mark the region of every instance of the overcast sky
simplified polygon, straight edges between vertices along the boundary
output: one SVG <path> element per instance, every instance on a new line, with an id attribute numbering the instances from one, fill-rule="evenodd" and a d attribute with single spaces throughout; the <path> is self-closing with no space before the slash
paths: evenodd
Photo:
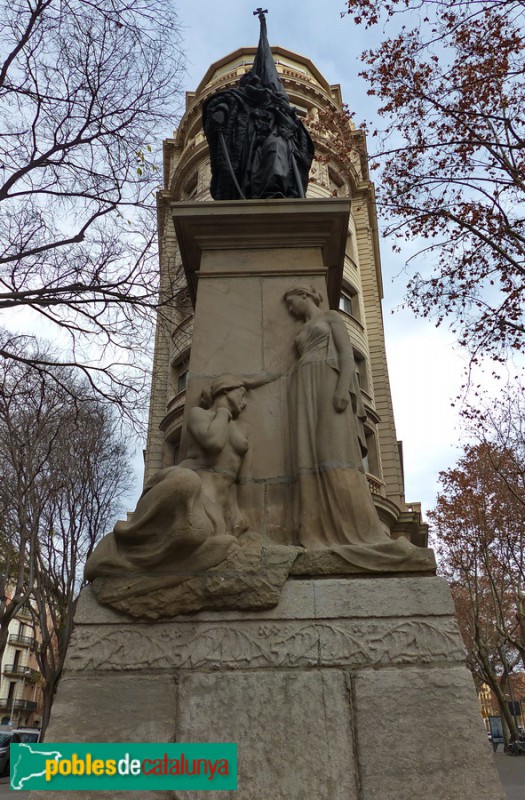
<path id="1" fill-rule="evenodd" d="M 397 432 L 404 445 L 406 496 L 408 501 L 421 501 L 426 511 L 434 505 L 438 472 L 454 465 L 457 454 L 457 412 L 451 406 L 451 400 L 460 390 L 466 357 L 454 347 L 454 336 L 446 330 L 437 330 L 427 321 L 415 319 L 411 312 L 392 312 L 402 302 L 406 280 L 404 269 L 405 256 L 392 255 L 390 242 L 383 240 L 381 245 L 384 286 L 384 312 L 386 339 Z M 344 100 L 355 113 L 355 122 L 374 121 L 375 107 L 367 96 L 365 83 L 358 75 L 360 69 L 359 54 L 365 48 L 373 45 L 372 35 L 355 27 L 349 17 L 341 18 L 342 0 L 280 0 L 264 7 L 268 9 L 267 21 L 270 44 L 280 45 L 310 58 L 329 82 L 341 84 Z M 188 68 L 184 83 L 185 90 L 194 91 L 210 64 L 241 46 L 257 46 L 259 22 L 252 12 L 257 6 L 244 0 L 226 0 L 220 3 L 198 0 L 181 0 L 178 4 Z"/>

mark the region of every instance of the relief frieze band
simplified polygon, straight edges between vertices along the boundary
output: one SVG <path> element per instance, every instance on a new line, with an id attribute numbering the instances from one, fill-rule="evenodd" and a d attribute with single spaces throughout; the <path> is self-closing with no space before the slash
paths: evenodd
<path id="1" fill-rule="evenodd" d="M 283 624 L 251 622 L 232 624 L 160 624 L 153 628 L 140 625 L 78 627 L 74 636 L 67 666 L 68 671 L 81 671 L 87 669 L 107 671 L 130 671 L 146 669 L 174 669 L 221 668 L 236 669 L 320 666 L 324 667 L 345 666 L 354 667 L 431 663 L 447 661 L 456 663 L 464 661 L 465 653 L 455 621 L 449 617 L 431 621 L 426 617 L 406 620 L 348 621 L 335 622 L 301 621 Z"/>

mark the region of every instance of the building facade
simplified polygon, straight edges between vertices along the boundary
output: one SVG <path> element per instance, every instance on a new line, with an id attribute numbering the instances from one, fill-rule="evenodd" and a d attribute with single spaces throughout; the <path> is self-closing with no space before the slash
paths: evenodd
<path id="1" fill-rule="evenodd" d="M 2 658 L 0 684 L 0 724 L 8 724 L 13 727 L 26 726 L 39 726 L 42 718 L 42 707 L 41 676 L 35 654 L 38 644 L 38 635 L 35 631 L 30 606 L 23 606 L 10 624 L 7 644 Z"/>
<path id="2" fill-rule="evenodd" d="M 422 524 L 419 504 L 405 502 L 401 443 L 397 440 L 387 366 L 381 303 L 382 283 L 374 189 L 369 177 L 364 133 L 355 127 L 345 114 L 340 87 L 328 83 L 310 60 L 280 47 L 273 47 L 272 52 L 281 81 L 292 103 L 310 131 L 316 145 L 316 156 L 311 170 L 307 198 L 316 199 L 336 197 L 352 198 L 339 309 L 351 338 L 363 400 L 367 411 L 366 433 L 368 454 L 364 467 L 380 518 L 394 538 L 404 535 L 417 545 L 426 546 L 427 526 Z M 145 470 L 146 480 L 158 469 L 177 463 L 178 457 L 192 337 L 193 307 L 183 268 L 171 213 L 171 203 L 178 201 L 199 203 L 212 200 L 209 189 L 211 174 L 208 146 L 202 128 L 202 103 L 214 92 L 236 86 L 241 76 L 251 69 L 257 48 L 241 48 L 211 65 L 195 92 L 187 93 L 185 112 L 178 128 L 164 144 L 164 186 L 158 197 L 161 298 L 174 298 L 161 307 L 157 325 Z M 331 118 L 337 121 L 338 131 L 323 122 Z"/>
<path id="3" fill-rule="evenodd" d="M 501 679 L 501 688 L 510 712 L 514 719 L 519 730 L 525 732 L 525 673 L 517 673 Z M 489 719 L 492 717 L 501 717 L 501 710 L 496 695 L 485 682 L 478 689 L 478 698 L 481 708 L 481 713 L 485 723 L 486 731 L 490 731 Z"/>

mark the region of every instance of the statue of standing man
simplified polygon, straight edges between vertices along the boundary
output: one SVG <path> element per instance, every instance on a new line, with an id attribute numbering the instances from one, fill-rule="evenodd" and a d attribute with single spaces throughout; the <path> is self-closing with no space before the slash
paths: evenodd
<path id="1" fill-rule="evenodd" d="M 305 196 L 308 182 L 308 176 L 315 149 L 310 136 L 291 104 L 279 78 L 267 39 L 265 11 L 259 9 L 253 14 L 258 14 L 260 21 L 260 39 L 252 70 L 241 78 L 238 88 L 231 88 L 212 95 L 203 105 L 203 125 L 210 149 L 212 174 L 211 195 L 216 200 L 287 198 L 300 198 Z"/>

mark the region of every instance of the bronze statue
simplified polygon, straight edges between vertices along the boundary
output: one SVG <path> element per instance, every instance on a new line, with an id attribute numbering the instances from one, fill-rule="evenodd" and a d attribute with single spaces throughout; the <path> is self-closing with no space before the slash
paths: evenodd
<path id="1" fill-rule="evenodd" d="M 265 11 L 257 9 L 261 27 L 259 44 L 252 70 L 241 78 L 238 87 L 216 93 L 205 102 L 203 108 L 203 125 L 210 149 L 212 173 L 211 190 L 212 197 L 217 200 L 284 198 L 297 198 L 305 196 L 314 149 L 310 136 L 291 104 L 279 78 L 267 39 Z"/>

